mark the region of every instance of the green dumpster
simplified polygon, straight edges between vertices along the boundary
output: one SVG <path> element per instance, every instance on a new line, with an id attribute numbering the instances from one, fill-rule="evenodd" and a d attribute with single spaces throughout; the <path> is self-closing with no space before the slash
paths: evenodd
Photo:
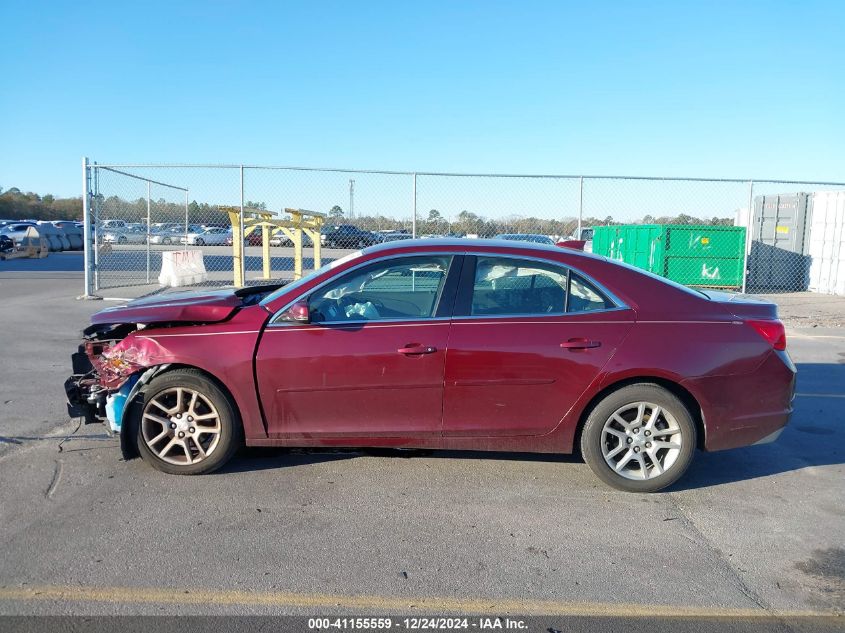
<path id="1" fill-rule="evenodd" d="M 701 286 L 717 288 L 738 288 L 742 287 L 746 228 L 741 227 L 702 225 L 647 225 L 595 226 L 592 252 L 614 259 L 628 263 L 688 286 Z"/>

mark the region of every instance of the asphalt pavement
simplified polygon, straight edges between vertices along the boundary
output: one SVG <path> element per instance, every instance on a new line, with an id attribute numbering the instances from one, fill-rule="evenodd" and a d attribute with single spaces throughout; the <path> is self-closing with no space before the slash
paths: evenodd
<path id="1" fill-rule="evenodd" d="M 77 301 L 82 282 L 78 273 L 41 273 L 37 279 L 0 270 L 0 345 L 4 359 L 0 370 L 0 614 L 458 614 L 462 613 L 533 614 L 627 622 L 629 618 L 685 618 L 676 630 L 689 630 L 699 616 L 736 624 L 749 620 L 762 627 L 816 630 L 810 616 L 845 612 L 845 416 L 845 331 L 841 328 L 790 328 L 789 350 L 800 371 L 794 420 L 775 444 L 717 453 L 699 453 L 688 475 L 665 494 L 624 494 L 601 485 L 579 459 L 567 456 L 457 452 L 397 453 L 388 451 L 317 453 L 264 449 L 245 450 L 223 471 L 206 477 L 174 477 L 153 470 L 140 461 L 122 462 L 116 441 L 98 425 L 80 428 L 65 417 L 62 385 L 82 326 L 104 302 Z M 822 630 L 840 627 L 845 617 L 822 619 Z"/>

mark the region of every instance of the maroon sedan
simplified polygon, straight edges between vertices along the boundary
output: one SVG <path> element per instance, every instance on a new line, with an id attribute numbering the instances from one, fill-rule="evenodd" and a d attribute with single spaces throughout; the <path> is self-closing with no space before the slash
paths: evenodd
<path id="1" fill-rule="evenodd" d="M 787 354 L 784 330 L 773 304 L 745 296 L 692 290 L 609 259 L 568 249 L 517 242 L 473 240 L 425 240 L 386 243 L 349 255 L 298 281 L 283 286 L 180 292 L 143 299 L 96 313 L 74 360 L 74 375 L 66 382 L 70 415 L 105 420 L 119 434 L 125 457 L 141 456 L 157 469 L 174 474 L 206 474 L 225 464 L 240 446 L 337 447 L 389 447 L 570 453 L 579 450 L 598 477 L 616 488 L 633 491 L 657 491 L 677 480 L 689 466 L 696 448 L 711 451 L 774 441 L 789 419 L 796 371 Z"/>

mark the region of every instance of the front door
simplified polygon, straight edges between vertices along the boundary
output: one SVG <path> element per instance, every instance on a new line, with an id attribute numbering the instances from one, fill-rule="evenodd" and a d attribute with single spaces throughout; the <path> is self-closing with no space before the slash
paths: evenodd
<path id="1" fill-rule="evenodd" d="M 444 367 L 450 324 L 449 317 L 457 281 L 446 283 L 450 275 L 456 275 L 460 259 L 443 254 L 386 258 L 349 271 L 312 292 L 308 298 L 310 323 L 287 323 L 277 320 L 268 326 L 259 344 L 256 361 L 257 382 L 271 437 L 380 437 L 439 436 L 441 429 Z"/>

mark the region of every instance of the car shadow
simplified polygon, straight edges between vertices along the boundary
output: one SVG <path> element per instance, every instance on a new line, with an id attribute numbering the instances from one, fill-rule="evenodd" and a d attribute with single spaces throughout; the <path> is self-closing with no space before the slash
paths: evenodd
<path id="1" fill-rule="evenodd" d="M 798 363 L 799 377 L 793 415 L 783 434 L 774 443 L 711 453 L 698 451 L 690 469 L 680 481 L 668 488 L 667 492 L 708 487 L 765 477 L 810 467 L 845 463 L 845 415 L 842 411 L 845 398 L 841 385 L 845 385 L 845 358 L 841 364 Z M 262 448 L 244 448 L 235 459 L 218 472 L 232 473 L 284 468 L 368 456 L 407 458 L 464 459 L 560 463 L 580 463 L 580 455 L 473 451 L 373 448 L 361 449 L 297 449 Z"/>
<path id="2" fill-rule="evenodd" d="M 245 447 L 240 450 L 234 458 L 214 474 L 230 474 L 298 467 L 308 465 L 354 458 L 363 455 L 362 451 L 353 449 L 343 451 L 327 449 L 298 449 L 267 447 Z"/>
<path id="3" fill-rule="evenodd" d="M 429 458 L 450 460 L 457 459 L 483 459 L 507 461 L 577 463 L 581 459 L 574 455 L 503 452 L 414 449 L 372 448 L 328 449 L 324 448 L 298 449 L 263 447 L 259 448 L 248 447 L 241 450 L 235 458 L 217 472 L 221 474 L 227 474 L 295 467 L 367 456 L 384 457 L 399 459 Z"/>

